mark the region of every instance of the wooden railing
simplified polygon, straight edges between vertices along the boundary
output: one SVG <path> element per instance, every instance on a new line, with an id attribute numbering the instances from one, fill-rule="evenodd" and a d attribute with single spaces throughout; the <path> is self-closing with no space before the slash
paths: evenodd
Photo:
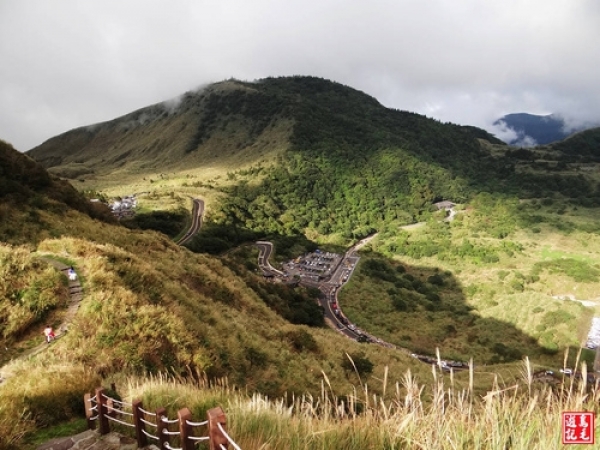
<path id="1" fill-rule="evenodd" d="M 106 434 L 110 432 L 110 422 L 117 423 L 134 430 L 138 448 L 146 447 L 150 443 L 158 444 L 160 449 L 175 450 L 196 450 L 196 444 L 203 441 L 209 443 L 209 450 L 227 450 L 231 448 L 238 450 L 242 450 L 226 432 L 226 417 L 220 406 L 207 411 L 207 420 L 200 422 L 193 422 L 190 410 L 185 408 L 179 410 L 176 419 L 168 419 L 165 408 L 159 408 L 153 412 L 144 409 L 141 400 L 135 400 L 131 403 L 121 401 L 110 397 L 105 394 L 104 388 L 97 388 L 94 397 L 90 394 L 85 394 L 84 398 L 87 422 L 90 429 L 95 429 L 98 422 L 98 430 L 100 434 Z"/>

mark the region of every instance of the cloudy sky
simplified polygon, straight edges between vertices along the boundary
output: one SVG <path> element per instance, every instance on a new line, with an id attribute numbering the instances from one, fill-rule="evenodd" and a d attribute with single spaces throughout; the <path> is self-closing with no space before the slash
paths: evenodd
<path id="1" fill-rule="evenodd" d="M 537 114 L 559 113 L 575 124 L 584 121 L 600 121 L 600 0 L 221 0 L 0 0 L 0 138 L 24 151 L 74 127 L 109 120 L 142 107 L 177 96 L 200 85 L 232 77 L 244 80 L 287 75 L 314 75 L 334 80 L 364 91 L 390 107 L 418 112 L 445 121 L 475 125 L 491 130 L 491 123 L 505 113 L 526 112 Z"/>

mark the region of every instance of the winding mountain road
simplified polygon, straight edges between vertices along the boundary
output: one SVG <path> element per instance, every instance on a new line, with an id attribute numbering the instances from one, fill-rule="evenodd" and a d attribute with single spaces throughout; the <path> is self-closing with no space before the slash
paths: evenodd
<path id="1" fill-rule="evenodd" d="M 270 264 L 269 259 L 271 255 L 273 250 L 273 246 L 272 242 L 266 241 L 257 241 L 256 245 L 259 249 L 259 259 L 258 257 L 259 266 L 265 274 L 276 274 L 285 277 L 284 273 L 276 269 Z"/>
<path id="2" fill-rule="evenodd" d="M 190 227 L 186 233 L 178 240 L 175 242 L 179 245 L 183 245 L 191 239 L 198 231 L 202 225 L 202 219 L 204 211 L 204 201 L 197 198 L 192 199 L 193 204 L 192 211 L 192 223 Z"/>

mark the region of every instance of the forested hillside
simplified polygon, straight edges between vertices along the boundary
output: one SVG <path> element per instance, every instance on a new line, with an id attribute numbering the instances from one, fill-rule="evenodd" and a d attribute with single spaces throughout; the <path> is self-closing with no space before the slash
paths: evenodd
<path id="1" fill-rule="evenodd" d="M 272 95 L 287 99 L 294 122 L 290 149 L 278 157 L 278 164 L 268 170 L 238 171 L 240 182 L 224 190 L 228 194 L 214 218 L 219 223 L 264 233 L 324 235 L 336 234 L 344 240 L 359 238 L 392 223 L 400 225 L 426 220 L 430 215 L 433 202 L 446 199 L 461 203 L 483 191 L 524 198 L 537 198 L 559 193 L 587 204 L 600 198 L 598 187 L 592 179 L 566 171 L 559 173 L 548 160 L 560 161 L 564 154 L 562 150 L 549 157 L 548 152 L 532 153 L 532 159 L 525 163 L 520 151 L 515 151 L 484 131 L 476 128 L 441 123 L 417 114 L 385 108 L 371 97 L 336 83 L 309 77 L 265 79 L 253 85 Z M 589 152 L 570 145 L 570 151 L 578 155 Z M 258 173 L 262 182 L 250 182 Z"/>
<path id="2" fill-rule="evenodd" d="M 512 149 L 482 129 L 439 122 L 418 114 L 385 108 L 370 96 L 349 87 L 320 78 L 296 76 L 245 82 L 230 79 L 184 95 L 175 101 L 154 105 L 108 122 L 74 130 L 49 140 L 28 153 L 54 172 L 73 179 L 79 189 L 112 186 L 115 192 L 123 192 L 124 185 L 174 198 L 175 192 L 197 187 L 207 200 L 209 221 L 232 230 L 234 237 L 211 248 L 217 251 L 249 237 L 248 230 L 257 236 L 273 233 L 288 235 L 301 233 L 312 237 L 332 235 L 343 243 L 394 223 L 401 225 L 428 219 L 432 203 L 443 199 L 462 203 L 481 191 L 525 198 L 539 198 L 558 193 L 586 205 L 599 204 L 600 192 L 596 182 L 581 172 L 575 173 L 566 165 L 593 159 L 597 145 L 592 131 L 582 133 L 549 148 Z"/>
<path id="3" fill-rule="evenodd" d="M 565 156 L 564 160 L 569 161 L 592 162 L 600 162 L 600 128 L 596 128 L 584 131 L 583 131 L 576 134 L 563 141 L 556 143 L 551 146 L 552 149 L 562 152 Z"/>

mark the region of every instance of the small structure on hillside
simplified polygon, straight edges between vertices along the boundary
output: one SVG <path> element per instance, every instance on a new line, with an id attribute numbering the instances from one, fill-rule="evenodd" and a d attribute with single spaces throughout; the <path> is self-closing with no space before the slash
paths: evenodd
<path id="1" fill-rule="evenodd" d="M 135 195 L 132 195 L 123 197 L 119 200 L 116 200 L 109 204 L 109 207 L 112 211 L 115 216 L 120 219 L 120 218 L 129 216 L 133 216 L 137 207 L 137 200 Z"/>

